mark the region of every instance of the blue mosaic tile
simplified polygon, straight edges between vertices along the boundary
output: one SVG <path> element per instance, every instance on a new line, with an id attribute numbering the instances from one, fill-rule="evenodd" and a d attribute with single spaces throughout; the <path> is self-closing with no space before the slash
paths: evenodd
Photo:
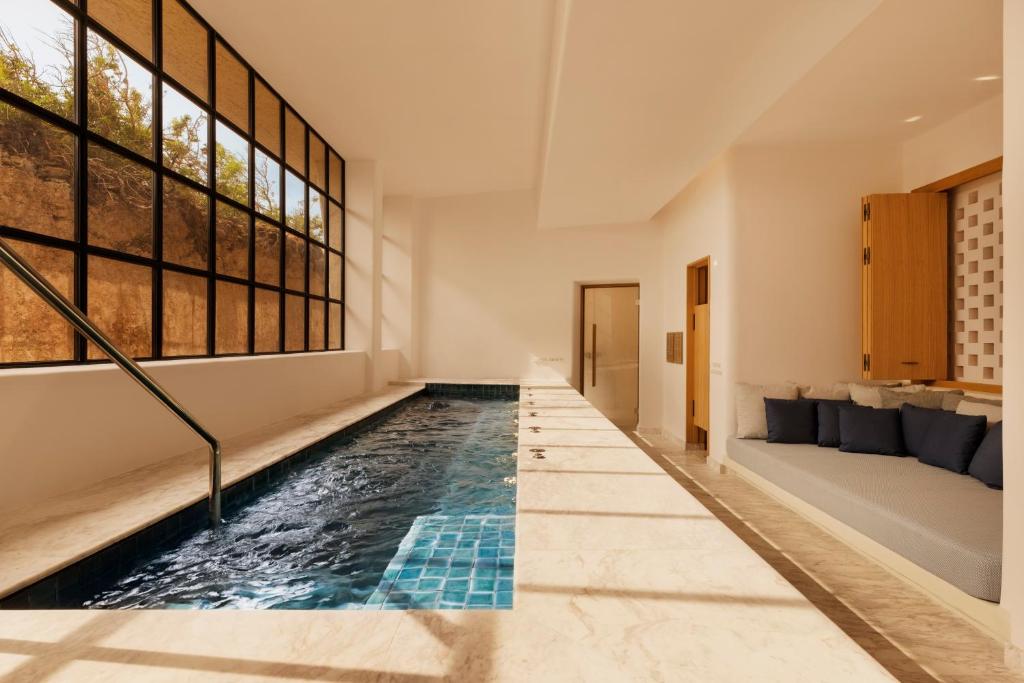
<path id="1" fill-rule="evenodd" d="M 460 517 L 433 515 L 417 518 L 400 545 L 377 587 L 362 606 L 354 605 L 349 607 L 368 609 L 512 609 L 512 574 L 514 567 L 514 515 L 471 515 Z"/>
<path id="2" fill-rule="evenodd" d="M 425 591 L 440 591 L 444 583 L 444 578 L 425 578 L 419 581 L 418 586 L 419 589 Z"/>

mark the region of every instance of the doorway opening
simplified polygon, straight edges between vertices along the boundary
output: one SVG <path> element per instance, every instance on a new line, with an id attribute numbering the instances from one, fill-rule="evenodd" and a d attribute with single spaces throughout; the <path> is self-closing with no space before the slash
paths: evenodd
<path id="1" fill-rule="evenodd" d="M 590 403 L 621 429 L 634 429 L 638 421 L 639 383 L 639 317 L 640 289 L 638 284 L 581 285 L 580 330 L 580 390 Z"/>
<path id="2" fill-rule="evenodd" d="M 710 257 L 705 257 L 688 265 L 687 269 L 686 320 L 686 394 L 687 398 L 686 415 L 686 438 L 688 443 L 707 449 L 710 426 L 710 320 L 711 310 L 710 287 Z"/>

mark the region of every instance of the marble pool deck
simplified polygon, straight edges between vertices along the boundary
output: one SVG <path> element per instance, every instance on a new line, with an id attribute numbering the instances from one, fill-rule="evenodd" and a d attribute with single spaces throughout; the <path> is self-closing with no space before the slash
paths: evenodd
<path id="1" fill-rule="evenodd" d="M 126 610 L 0 611 L 0 681 L 366 680 L 373 681 L 510 680 L 548 681 L 887 681 L 891 675 L 655 462 L 570 387 L 523 384 L 520 404 L 517 518 L 513 610 L 448 611 L 230 611 Z M 11 577 L 77 553 L 104 534 L 112 538 L 138 527 L 143 514 L 115 496 L 127 483 L 97 488 L 88 505 L 55 504 L 36 513 L 35 526 L 27 520 L 0 529 L 0 571 Z M 183 465 L 155 475 L 147 507 L 165 512 L 202 494 L 202 479 Z M 337 410 L 370 413 L 419 387 L 390 387 L 386 392 L 359 401 Z M 326 411 L 307 425 L 300 419 L 288 430 L 296 441 L 317 439 L 312 424 L 341 419 Z M 225 460 L 225 479 L 244 476 L 241 458 Z M 249 454 L 256 461 L 260 440 L 250 436 Z M 261 441 L 274 441 L 271 427 Z"/>

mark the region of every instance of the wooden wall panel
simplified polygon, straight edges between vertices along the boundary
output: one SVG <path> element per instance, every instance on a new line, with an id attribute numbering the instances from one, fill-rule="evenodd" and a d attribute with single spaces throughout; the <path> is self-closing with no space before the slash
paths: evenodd
<path id="1" fill-rule="evenodd" d="M 864 352 L 870 359 L 863 375 L 872 379 L 944 379 L 948 363 L 947 302 L 947 197 L 941 193 L 871 195 L 864 199 L 864 274 L 863 279 L 864 305 Z"/>

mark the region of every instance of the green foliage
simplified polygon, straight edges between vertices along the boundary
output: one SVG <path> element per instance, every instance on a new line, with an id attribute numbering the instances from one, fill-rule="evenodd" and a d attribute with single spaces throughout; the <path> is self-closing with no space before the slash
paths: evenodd
<path id="1" fill-rule="evenodd" d="M 257 153 L 254 171 L 255 195 L 256 208 L 262 213 L 276 219 L 280 219 L 280 198 L 278 189 L 280 166 L 261 154 Z"/>
<path id="2" fill-rule="evenodd" d="M 207 120 L 205 116 L 194 119 L 191 115 L 185 114 L 174 119 L 170 122 L 164 134 L 163 145 L 163 161 L 166 166 L 191 179 L 203 184 L 207 183 L 207 147 L 205 143 L 207 132 Z"/>
<path id="3" fill-rule="evenodd" d="M 217 185 L 218 192 L 243 204 L 248 204 L 248 159 L 243 159 L 222 145 L 216 144 L 216 153 Z"/>
<path id="4" fill-rule="evenodd" d="M 65 64 L 40 68 L 6 31 L 0 28 L 0 86 L 40 106 L 70 120 L 74 113 L 74 85 L 73 70 L 70 66 L 73 53 L 73 33 L 70 25 L 51 38 L 52 44 L 65 60 Z"/>
<path id="5" fill-rule="evenodd" d="M 129 77 L 134 68 L 120 51 L 96 34 L 89 33 L 87 49 L 87 115 L 89 128 L 107 139 L 147 157 L 153 157 L 153 118 L 151 85 L 142 89 L 133 86 Z M 52 37 L 52 45 L 62 57 L 62 63 L 39 67 L 13 37 L 0 29 L 0 86 L 70 120 L 74 115 L 74 47 L 72 25 L 69 20 L 67 29 Z M 37 166 L 60 165 L 70 168 L 73 163 L 67 143 L 68 134 L 27 113 L 6 105 L 0 108 L 0 153 L 31 158 Z M 164 124 L 163 151 L 165 166 L 203 185 L 208 181 L 207 166 L 208 117 L 184 114 Z M 150 172 L 120 155 L 104 154 L 91 161 L 88 171 L 90 187 L 101 191 L 94 195 L 108 201 L 137 206 L 150 195 Z M 218 144 L 215 152 L 218 192 L 244 204 L 248 204 L 248 161 Z M 278 208 L 280 201 L 276 186 L 264 169 L 261 175 L 256 168 L 256 192 L 263 206 Z M 195 201 L 193 193 L 172 193 L 169 201 Z"/>
<path id="6" fill-rule="evenodd" d="M 96 34 L 90 33 L 88 41 L 88 92 L 87 103 L 89 128 L 104 137 L 144 156 L 152 157 L 152 85 L 144 94 L 129 83 L 127 57 Z"/>

